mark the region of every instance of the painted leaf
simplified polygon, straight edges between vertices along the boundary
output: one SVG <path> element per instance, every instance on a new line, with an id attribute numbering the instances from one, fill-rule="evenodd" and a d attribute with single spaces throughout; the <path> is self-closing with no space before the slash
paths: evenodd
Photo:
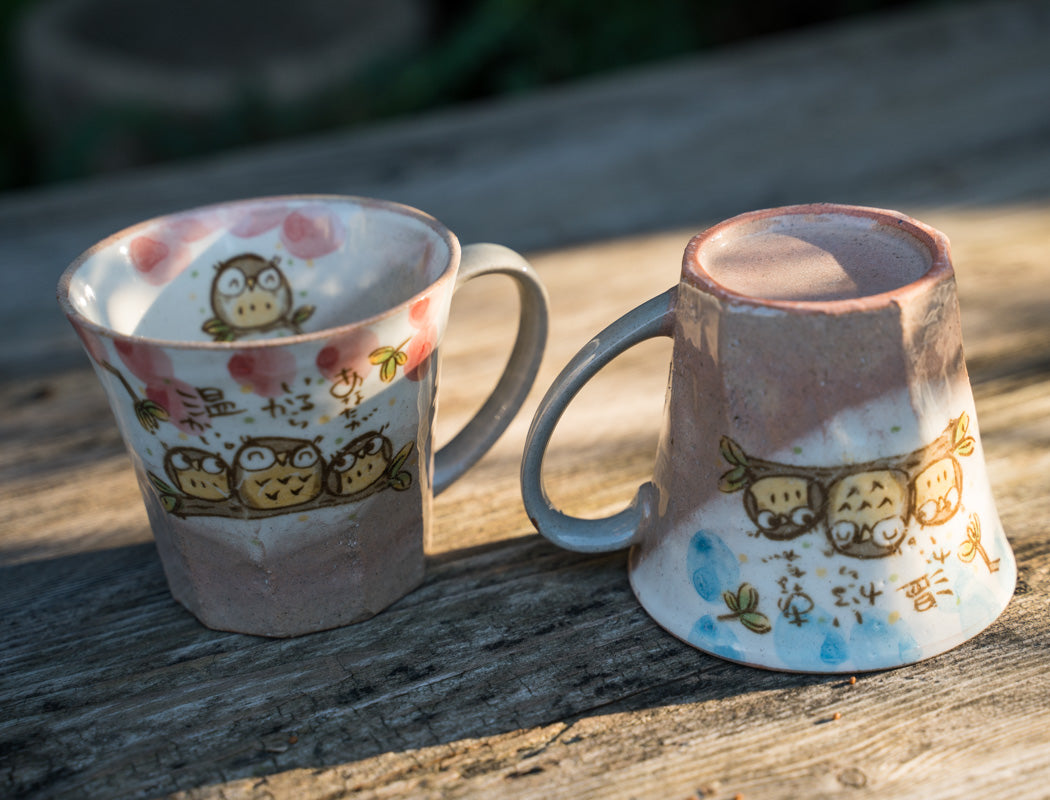
<path id="1" fill-rule="evenodd" d="M 174 495 L 167 495 L 161 495 L 160 499 L 162 506 L 167 512 L 174 512 L 178 507 L 180 503 L 179 498 Z"/>
<path id="2" fill-rule="evenodd" d="M 957 420 L 953 434 L 953 443 L 957 444 L 963 440 L 966 436 L 969 424 L 969 420 L 966 412 L 962 412 L 960 416 Z"/>
<path id="3" fill-rule="evenodd" d="M 772 626 L 768 618 L 762 613 L 755 611 L 750 611 L 741 614 L 739 618 L 742 624 L 749 630 L 758 634 L 764 634 L 772 631 Z"/>
<path id="4" fill-rule="evenodd" d="M 407 355 L 405 352 L 398 350 L 393 356 L 395 361 L 398 366 L 403 366 L 407 361 Z"/>
<path id="5" fill-rule="evenodd" d="M 385 346 L 376 349 L 370 353 L 369 358 L 370 363 L 374 365 L 379 365 L 384 363 L 390 359 L 395 354 L 395 349 L 389 346 Z"/>
<path id="6" fill-rule="evenodd" d="M 403 491 L 409 489 L 412 483 L 412 479 L 410 473 L 406 472 L 401 472 L 390 478 L 389 483 L 390 487 L 397 491 Z"/>
<path id="7" fill-rule="evenodd" d="M 396 358 L 392 357 L 382 363 L 382 366 L 380 372 L 380 377 L 383 382 L 390 382 L 395 378 L 397 366 Z"/>
<path id="8" fill-rule="evenodd" d="M 169 412 L 160 404 L 152 400 L 147 399 L 140 402 L 140 404 L 145 411 L 155 418 L 161 421 L 167 421 L 170 417 Z"/>
<path id="9" fill-rule="evenodd" d="M 310 319 L 316 310 L 315 306 L 311 305 L 304 305 L 295 310 L 292 315 L 291 320 L 294 325 L 298 326 Z"/>
<path id="10" fill-rule="evenodd" d="M 954 452 L 960 456 L 968 456 L 973 453 L 975 446 L 975 440 L 971 437 L 965 437 L 954 446 Z"/>
<path id="11" fill-rule="evenodd" d="M 202 330 L 209 335 L 216 341 L 233 341 L 234 337 L 233 333 L 227 324 L 219 318 L 211 318 L 202 324 Z"/>
<path id="12" fill-rule="evenodd" d="M 745 466 L 748 462 L 746 455 L 737 443 L 727 436 L 723 436 L 720 440 L 720 451 L 724 459 L 730 463 L 736 465 Z"/>
<path id="13" fill-rule="evenodd" d="M 153 472 L 147 472 L 148 479 L 155 489 L 162 494 L 169 495 L 173 495 L 177 494 L 176 490 Z"/>
<path id="14" fill-rule="evenodd" d="M 735 613 L 740 611 L 737 597 L 732 591 L 725 591 L 722 595 L 723 600 L 729 609 Z"/>
<path id="15" fill-rule="evenodd" d="M 740 587 L 737 594 L 737 599 L 738 609 L 742 612 L 752 612 L 758 607 L 759 598 L 757 590 L 750 583 L 743 583 Z"/>
<path id="16" fill-rule="evenodd" d="M 719 489 L 725 493 L 730 493 L 738 491 L 745 487 L 747 483 L 748 472 L 746 466 L 740 465 L 735 467 L 721 476 L 719 482 Z"/>
<path id="17" fill-rule="evenodd" d="M 402 447 L 392 460 L 388 470 L 388 475 L 395 476 L 400 473 L 403 466 L 407 460 L 412 450 L 413 446 L 413 442 L 409 442 Z"/>
<path id="18" fill-rule="evenodd" d="M 134 409 L 137 420 L 141 424 L 143 428 L 152 433 L 158 429 L 161 421 L 166 421 L 169 417 L 168 412 L 161 406 L 152 400 L 146 399 L 135 403 Z"/>

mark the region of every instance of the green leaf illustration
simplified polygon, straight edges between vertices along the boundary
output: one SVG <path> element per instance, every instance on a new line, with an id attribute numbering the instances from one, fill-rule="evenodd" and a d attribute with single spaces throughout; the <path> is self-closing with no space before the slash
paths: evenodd
<path id="1" fill-rule="evenodd" d="M 298 327 L 311 318 L 317 308 L 312 305 L 305 305 L 298 308 L 292 313 L 291 320 L 292 324 L 296 327 Z"/>
<path id="2" fill-rule="evenodd" d="M 389 480 L 390 487 L 397 491 L 403 491 L 409 489 L 412 483 L 412 479 L 410 474 L 406 472 L 402 472 L 392 477 Z"/>
<path id="3" fill-rule="evenodd" d="M 174 511 L 181 505 L 181 499 L 177 491 L 162 479 L 152 472 L 147 472 L 147 476 L 151 484 L 158 493 L 163 508 L 169 513 Z"/>
<path id="4" fill-rule="evenodd" d="M 391 461 L 388 471 L 389 474 L 394 475 L 401 471 L 402 467 L 407 460 L 413 448 L 413 442 L 409 442 L 401 448 Z"/>
<path id="5" fill-rule="evenodd" d="M 140 424 L 149 432 L 155 432 L 159 427 L 159 422 L 166 421 L 170 418 L 168 411 L 162 406 L 154 401 L 147 399 L 143 399 L 136 402 L 134 406 L 136 417 Z"/>
<path id="6" fill-rule="evenodd" d="M 747 467 L 743 465 L 739 465 L 722 475 L 719 480 L 719 490 L 725 493 L 732 493 L 742 489 L 748 484 L 748 471 Z"/>
<path id="7" fill-rule="evenodd" d="M 397 366 L 403 366 L 407 361 L 407 355 L 402 349 L 409 340 L 407 339 L 398 347 L 385 346 L 375 349 L 369 356 L 370 363 L 380 366 L 380 379 L 387 384 L 392 381 L 396 375 Z"/>
<path id="8" fill-rule="evenodd" d="M 720 440 L 720 451 L 724 459 L 731 464 L 742 466 L 747 466 L 748 462 L 747 456 L 737 443 L 727 436 L 723 436 Z"/>
<path id="9" fill-rule="evenodd" d="M 216 341 L 233 341 L 235 338 L 233 332 L 225 322 L 218 318 L 212 318 L 203 323 L 202 330 L 209 335 Z"/>
<path id="10" fill-rule="evenodd" d="M 738 619 L 744 627 L 755 633 L 762 634 L 772 631 L 772 626 L 767 616 L 757 610 L 759 599 L 758 591 L 750 584 L 745 582 L 741 584 L 736 593 L 729 591 L 723 592 L 722 598 L 731 613 L 719 616 L 720 620 Z"/>
<path id="11" fill-rule="evenodd" d="M 742 613 L 739 618 L 742 624 L 749 630 L 760 635 L 772 631 L 772 626 L 768 618 L 763 613 L 753 611 Z"/>
<path id="12" fill-rule="evenodd" d="M 412 484 L 412 474 L 402 469 L 409 456 L 413 448 L 413 442 L 408 442 L 401 448 L 391 461 L 387 469 L 387 475 L 388 485 L 397 491 L 403 491 L 409 488 Z"/>
<path id="13" fill-rule="evenodd" d="M 742 612 L 753 612 L 757 607 L 759 598 L 757 590 L 749 583 L 745 583 L 740 586 L 737 595 L 737 603 L 738 609 Z"/>

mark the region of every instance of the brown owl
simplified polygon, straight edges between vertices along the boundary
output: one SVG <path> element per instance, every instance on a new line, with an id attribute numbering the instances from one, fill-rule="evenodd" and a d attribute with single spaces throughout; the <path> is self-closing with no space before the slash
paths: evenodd
<path id="1" fill-rule="evenodd" d="M 785 540 L 792 539 L 811 530 L 820 519 L 823 509 L 824 493 L 819 483 L 806 477 L 786 475 L 762 477 L 750 484 L 744 494 L 744 504 L 748 515 L 766 537 L 775 540 Z"/>
<path id="2" fill-rule="evenodd" d="M 327 486 L 331 493 L 345 497 L 352 496 L 356 499 L 366 496 L 382 489 L 385 485 L 381 480 L 386 474 L 393 455 L 392 442 L 380 432 L 370 432 L 356 438 L 334 456 L 330 463 L 327 478 Z"/>
<path id="3" fill-rule="evenodd" d="M 218 501 L 228 499 L 231 495 L 229 466 L 219 456 L 196 448 L 183 447 L 170 450 L 165 457 L 165 471 L 178 488 L 187 496 L 208 501 Z"/>
<path id="4" fill-rule="evenodd" d="M 860 558 L 884 557 L 896 552 L 907 533 L 907 520 L 909 505 L 908 474 L 895 468 L 860 472 L 841 478 L 830 487 L 828 494 L 827 513 L 828 535 L 834 548 L 843 554 Z"/>
<path id="5" fill-rule="evenodd" d="M 927 465 L 916 477 L 913 483 L 914 497 L 914 517 L 924 526 L 940 525 L 949 520 L 959 509 L 962 487 L 962 472 L 958 462 L 953 456 L 946 456 Z"/>
<path id="6" fill-rule="evenodd" d="M 323 487 L 324 462 L 316 445 L 307 440 L 278 437 L 268 437 L 248 441 L 236 453 L 234 471 L 234 486 L 240 501 L 249 508 L 269 510 L 296 506 L 313 500 L 321 494 Z"/>
<path id="7" fill-rule="evenodd" d="M 204 323 L 203 330 L 219 341 L 231 341 L 250 333 L 259 333 L 282 328 L 301 334 L 300 324 L 312 315 L 313 307 L 306 306 L 293 310 L 292 288 L 278 266 L 280 260 L 277 256 L 269 260 L 255 254 L 247 253 L 235 256 L 217 265 L 211 288 L 210 302 L 215 316 Z"/>

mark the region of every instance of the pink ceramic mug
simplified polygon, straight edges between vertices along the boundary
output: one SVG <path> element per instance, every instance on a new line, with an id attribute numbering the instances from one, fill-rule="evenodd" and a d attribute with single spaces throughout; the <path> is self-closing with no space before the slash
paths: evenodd
<path id="1" fill-rule="evenodd" d="M 59 299 L 97 370 L 132 459 L 170 588 L 175 597 L 210 627 L 269 636 L 290 636 L 354 622 L 373 615 L 422 582 L 432 499 L 485 452 L 510 422 L 535 378 L 546 340 L 547 308 L 545 289 L 523 257 L 496 244 L 463 247 L 448 229 L 423 212 L 393 203 L 351 197 L 305 196 L 261 199 L 206 207 L 148 221 L 110 237 L 79 257 L 60 279 Z M 521 306 L 518 336 L 510 361 L 490 398 L 457 437 L 435 455 L 431 450 L 440 346 L 454 289 L 477 276 L 495 273 L 508 275 L 518 284 Z"/>
<path id="2" fill-rule="evenodd" d="M 938 654 L 976 634 L 997 618 L 1012 594 L 1017 570 L 991 495 L 962 348 L 957 299 L 948 242 L 944 234 L 895 212 L 847 206 L 810 205 L 758 211 L 730 219 L 693 238 L 686 250 L 680 284 L 620 318 L 573 358 L 542 401 L 528 438 L 521 474 L 525 508 L 542 534 L 568 549 L 594 552 L 631 546 L 630 579 L 641 605 L 667 630 L 698 648 L 731 660 L 774 669 L 843 673 L 896 666 Z M 553 508 L 542 486 L 541 463 L 553 429 L 572 397 L 604 365 L 629 346 L 660 335 L 675 341 L 665 415 L 652 481 L 642 486 L 631 507 L 606 520 L 581 520 Z"/>

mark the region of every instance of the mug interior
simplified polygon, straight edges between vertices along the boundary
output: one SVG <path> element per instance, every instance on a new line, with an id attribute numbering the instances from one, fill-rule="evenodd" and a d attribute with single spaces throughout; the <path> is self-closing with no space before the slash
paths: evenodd
<path id="1" fill-rule="evenodd" d="M 929 273 L 937 258 L 937 243 L 929 231 L 898 213 L 848 206 L 819 205 L 790 207 L 742 215 L 727 221 L 701 235 L 692 250 L 693 259 L 686 259 L 686 268 L 693 276 L 738 296 L 765 301 L 814 302 L 824 303 L 865 298 L 892 292 L 916 282 Z"/>
<path id="2" fill-rule="evenodd" d="M 174 342 L 228 342 L 315 333 L 379 316 L 417 296 L 453 269 L 458 246 L 453 235 L 432 217 L 402 205 L 354 198 L 306 196 L 268 198 L 202 208 L 150 220 L 110 237 L 81 256 L 63 276 L 61 299 L 69 310 L 116 334 Z"/>

